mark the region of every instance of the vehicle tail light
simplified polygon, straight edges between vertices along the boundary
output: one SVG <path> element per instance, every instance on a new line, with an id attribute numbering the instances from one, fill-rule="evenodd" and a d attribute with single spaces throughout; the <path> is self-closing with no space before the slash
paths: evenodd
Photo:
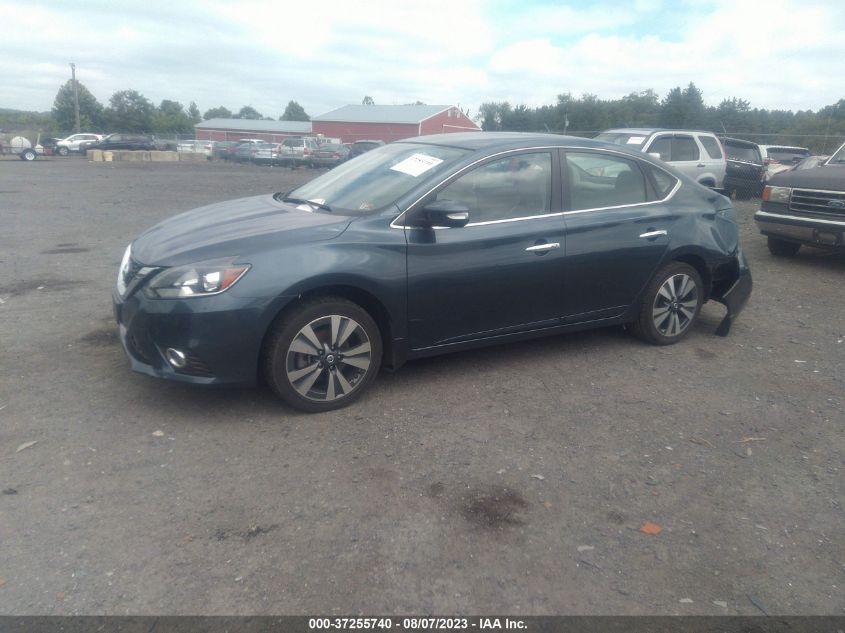
<path id="1" fill-rule="evenodd" d="M 303 155 L 306 156 L 310 154 L 311 153 L 309 148 L 305 147 L 304 149 L 303 147 Z"/>
<path id="2" fill-rule="evenodd" d="M 770 197 L 772 187 L 770 186 L 765 186 L 762 193 L 761 198 L 762 201 L 768 201 Z"/>

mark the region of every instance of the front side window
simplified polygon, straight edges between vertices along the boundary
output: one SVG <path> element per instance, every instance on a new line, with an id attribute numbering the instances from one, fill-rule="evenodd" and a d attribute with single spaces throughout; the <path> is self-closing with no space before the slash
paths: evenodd
<path id="1" fill-rule="evenodd" d="M 595 153 L 567 152 L 565 166 L 567 178 L 566 185 L 569 195 L 569 210 L 593 209 L 638 204 L 648 201 L 645 180 L 642 172 L 634 161 L 620 157 Z"/>
<path id="2" fill-rule="evenodd" d="M 669 136 L 663 136 L 655 139 L 648 149 L 648 153 L 654 153 L 659 154 L 660 159 L 664 161 L 668 161 L 672 160 L 671 156 L 672 142 L 672 138 Z"/>
<path id="3" fill-rule="evenodd" d="M 552 180 L 551 171 L 552 160 L 549 152 L 516 155 L 489 162 L 463 175 L 438 192 L 436 200 L 449 200 L 463 203 L 469 208 L 470 223 L 475 223 L 514 219 L 550 213 Z"/>
<path id="4" fill-rule="evenodd" d="M 697 145 L 694 139 L 690 136 L 675 136 L 672 141 L 671 161 L 691 161 L 699 159 L 700 153 Z"/>

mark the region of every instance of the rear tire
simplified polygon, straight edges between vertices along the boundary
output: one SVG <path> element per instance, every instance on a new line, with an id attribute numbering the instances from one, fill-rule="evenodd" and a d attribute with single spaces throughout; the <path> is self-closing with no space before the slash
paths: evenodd
<path id="1" fill-rule="evenodd" d="M 321 297 L 301 304 L 277 321 L 267 339 L 263 352 L 263 373 L 271 389 L 292 407 L 310 413 L 329 411 L 347 406 L 359 398 L 366 390 L 378 374 L 382 357 L 382 342 L 378 326 L 369 314 L 358 305 L 340 297 Z"/>
<path id="2" fill-rule="evenodd" d="M 631 330 L 635 336 L 655 345 L 670 345 L 678 342 L 687 336 L 699 314 L 703 299 L 704 287 L 699 273 L 691 266 L 682 262 L 671 262 L 656 273 L 645 290 L 637 320 L 631 324 Z"/>
<path id="3" fill-rule="evenodd" d="M 66 147 L 62 146 L 57 149 L 57 154 L 63 157 L 69 156 L 68 155 L 70 150 Z"/>
<path id="4" fill-rule="evenodd" d="M 30 162 L 35 160 L 37 155 L 34 149 L 26 149 L 21 153 L 20 157 L 22 160 Z"/>
<path id="5" fill-rule="evenodd" d="M 769 236 L 767 239 L 768 247 L 771 254 L 777 257 L 791 257 L 797 254 L 801 247 L 800 243 L 780 239 Z"/>

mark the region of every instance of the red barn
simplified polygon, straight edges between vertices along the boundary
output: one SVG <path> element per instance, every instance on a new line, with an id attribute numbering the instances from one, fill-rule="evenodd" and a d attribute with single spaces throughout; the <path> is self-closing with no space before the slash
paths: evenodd
<path id="1" fill-rule="evenodd" d="M 442 105 L 348 105 L 312 119 L 313 133 L 332 138 L 340 138 L 346 143 L 361 140 L 380 140 L 387 142 L 422 135 L 455 132 L 481 131 L 479 127 L 457 107 Z"/>

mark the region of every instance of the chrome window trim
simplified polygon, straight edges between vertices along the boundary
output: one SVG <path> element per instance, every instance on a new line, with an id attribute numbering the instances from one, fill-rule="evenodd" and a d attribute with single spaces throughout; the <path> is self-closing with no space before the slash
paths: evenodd
<path id="1" fill-rule="evenodd" d="M 435 190 L 452 177 L 459 176 L 479 163 L 489 159 L 518 152 L 549 150 L 547 151 L 558 150 L 566 151 L 577 150 L 603 152 L 620 156 L 632 160 L 638 160 L 629 154 L 612 149 L 576 146 L 570 147 L 556 146 L 552 147 L 531 147 L 508 150 L 480 158 L 439 182 L 411 204 L 390 223 L 389 228 L 402 229 L 424 229 L 428 227 L 419 227 L 397 224 L 401 218 Z M 649 166 L 660 169 L 676 180 L 676 184 L 666 196 L 658 200 L 632 204 L 565 211 L 515 218 L 472 223 L 468 223 L 463 227 L 482 226 L 578 214 L 588 212 L 650 205 L 667 202 L 674 196 L 681 187 L 682 183 L 681 179 L 658 165 L 645 161 Z M 447 229 L 452 227 L 429 227 L 435 230 Z"/>

